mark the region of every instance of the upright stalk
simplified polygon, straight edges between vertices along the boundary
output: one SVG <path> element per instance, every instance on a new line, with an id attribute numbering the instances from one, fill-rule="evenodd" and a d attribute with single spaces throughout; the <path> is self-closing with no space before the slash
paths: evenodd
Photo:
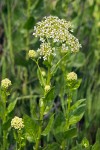
<path id="1" fill-rule="evenodd" d="M 37 140 L 36 141 L 36 145 L 34 150 L 38 150 L 39 149 L 39 145 L 41 136 L 42 128 L 42 122 L 39 127 L 38 136 Z"/>
<path id="2" fill-rule="evenodd" d="M 6 105 L 7 97 L 6 92 L 3 91 L 2 94 L 3 108 L 4 109 L 2 121 L 3 125 L 5 124 L 6 120 Z M 7 134 L 5 130 L 3 130 L 3 150 L 6 150 L 7 144 Z"/>
<path id="3" fill-rule="evenodd" d="M 12 71 L 15 75 L 14 64 L 14 56 L 13 51 L 12 38 L 12 32 L 11 19 L 11 9 L 9 0 L 7 0 L 7 6 L 8 14 L 7 18 L 8 22 L 8 34 L 7 35 L 8 45 L 10 52 L 11 61 L 12 67 Z"/>
<path id="4" fill-rule="evenodd" d="M 33 150 L 38 150 L 39 149 L 39 145 L 41 137 L 42 130 L 43 122 L 43 117 L 45 105 L 44 100 L 43 98 L 41 99 L 40 100 L 40 124 L 38 132 L 38 136 L 36 140 L 36 142 L 35 149 Z M 48 66 L 47 80 L 46 84 L 49 85 L 50 85 L 51 74 L 50 73 L 50 69 Z M 44 96 L 43 97 L 45 97 L 46 95 L 46 91 L 44 91 Z M 36 61 L 36 63 L 38 67 L 39 70 L 39 68 L 38 64 Z"/>
<path id="5" fill-rule="evenodd" d="M 21 144 L 22 141 L 21 136 L 21 132 L 22 131 L 18 130 L 18 142 L 17 146 L 18 150 L 21 150 L 22 146 L 22 142 Z"/>
<path id="6" fill-rule="evenodd" d="M 38 132 L 38 136 L 36 140 L 36 142 L 35 149 L 33 150 L 38 150 L 39 149 L 39 145 L 41 137 L 42 129 L 43 124 L 43 120 L 44 106 L 43 99 L 41 99 L 40 104 L 40 124 Z"/>
<path id="7" fill-rule="evenodd" d="M 69 90 L 67 101 L 67 105 L 66 114 L 66 123 L 65 130 L 68 130 L 69 128 L 69 117 L 71 104 L 72 100 L 71 91 Z M 66 140 L 64 140 L 61 145 L 62 149 L 63 150 L 67 149 L 66 148 Z M 68 144 L 68 141 L 67 142 Z"/>
<path id="8" fill-rule="evenodd" d="M 67 105 L 67 124 L 66 128 L 68 131 L 69 127 L 69 116 L 71 104 L 72 100 L 71 92 L 70 89 L 68 94 L 68 98 L 67 102 L 68 100 Z"/>
<path id="9" fill-rule="evenodd" d="M 30 42 L 29 35 L 29 31 L 27 29 L 26 34 L 26 51 L 30 50 L 29 49 L 29 40 Z M 31 0 L 27 0 L 27 18 L 28 20 L 30 16 L 30 12 Z"/>

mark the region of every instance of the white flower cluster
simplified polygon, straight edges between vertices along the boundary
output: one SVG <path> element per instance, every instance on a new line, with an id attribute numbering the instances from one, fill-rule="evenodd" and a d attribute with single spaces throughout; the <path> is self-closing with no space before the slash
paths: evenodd
<path id="1" fill-rule="evenodd" d="M 46 60 L 50 55 L 54 55 L 55 54 L 54 51 L 55 49 L 50 46 L 50 43 L 44 42 L 46 43 L 41 43 L 40 47 L 41 48 L 36 51 L 40 53 L 40 57 L 43 56 L 43 59 Z"/>
<path id="2" fill-rule="evenodd" d="M 20 118 L 16 116 L 12 119 L 11 124 L 11 126 L 15 128 L 16 129 L 21 130 L 24 126 L 24 124 L 22 118 Z"/>
<path id="3" fill-rule="evenodd" d="M 71 23 L 66 21 L 67 20 L 61 19 L 57 18 L 59 17 L 54 16 L 50 16 L 48 17 L 44 17 L 42 21 L 37 23 L 38 24 L 34 27 L 34 31 L 33 35 L 36 37 L 39 37 L 41 42 L 42 42 L 44 46 L 46 44 L 47 47 L 47 44 L 45 42 L 49 41 L 48 40 L 55 44 L 56 43 L 60 43 L 60 47 L 62 47 L 62 50 L 70 50 L 72 52 L 77 52 L 81 46 L 79 43 L 78 39 L 71 34 L 72 30 L 72 28 Z M 51 53 L 53 53 L 52 48 L 51 48 L 48 46 L 49 47 L 47 52 L 47 53 L 43 53 L 44 52 L 42 48 L 42 50 L 41 54 L 46 57 L 43 59 L 47 58 L 47 55 L 48 52 L 50 56 L 50 52 Z M 41 52 L 41 47 L 40 49 Z M 43 48 L 43 46 L 42 47 Z"/>
<path id="4" fill-rule="evenodd" d="M 6 78 L 2 80 L 1 83 L 1 88 L 6 89 L 6 90 L 12 85 L 10 80 L 7 78 Z"/>
<path id="5" fill-rule="evenodd" d="M 77 79 L 77 74 L 75 72 L 71 72 L 67 74 L 67 80 L 70 81 L 74 81 L 72 80 L 76 81 Z"/>
<path id="6" fill-rule="evenodd" d="M 47 38 L 52 38 L 54 42 L 61 42 L 59 41 L 64 42 L 66 41 L 67 34 L 69 34 L 69 33 L 68 29 L 71 28 L 71 23 L 66 21 L 63 19 L 59 19 L 58 17 L 54 16 L 50 16 L 48 17 L 44 17 L 43 20 L 44 21 L 38 22 L 36 27 L 34 27 L 34 31 L 33 36 L 34 34 L 37 38 L 38 36 L 44 38 L 42 39 Z"/>

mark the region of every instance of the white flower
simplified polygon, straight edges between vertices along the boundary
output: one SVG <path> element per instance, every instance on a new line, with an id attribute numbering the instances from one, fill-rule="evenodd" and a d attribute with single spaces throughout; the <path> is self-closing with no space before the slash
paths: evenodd
<path id="1" fill-rule="evenodd" d="M 67 74 L 67 80 L 70 81 L 77 80 L 77 74 L 75 72 L 71 72 Z"/>
<path id="2" fill-rule="evenodd" d="M 20 118 L 16 116 L 12 119 L 11 124 L 11 126 L 16 129 L 20 130 L 24 127 L 24 123 L 22 119 L 23 118 Z"/>
<path id="3" fill-rule="evenodd" d="M 1 82 L 1 86 L 3 89 L 7 89 L 12 85 L 10 80 L 7 78 L 3 79 Z"/>
<path id="4" fill-rule="evenodd" d="M 62 44 L 62 49 L 67 50 L 65 51 L 70 50 L 72 52 L 77 52 L 81 46 L 79 43 L 78 39 L 72 34 L 72 30 L 73 31 L 71 23 L 63 19 L 59 19 L 58 17 L 54 16 L 47 16 L 49 17 L 44 17 L 42 21 L 37 23 L 35 27 L 34 26 L 34 31 L 33 35 L 36 37 L 39 37 L 41 42 L 43 43 L 40 46 L 40 55 L 44 57 L 43 58 L 45 61 L 49 55 L 54 53 L 54 51 L 52 51 L 52 45 L 47 44 L 47 43 L 51 43 L 50 42 L 54 44 L 59 43 L 60 43 L 60 48 Z M 44 45 L 46 45 L 47 49 L 45 50 L 43 49 Z"/>
<path id="5" fill-rule="evenodd" d="M 54 50 L 50 45 L 50 43 L 45 43 L 47 42 L 43 43 L 40 45 L 40 49 L 38 49 L 38 52 L 41 54 L 39 55 L 44 57 L 43 58 L 45 61 L 49 56 L 54 54 Z"/>

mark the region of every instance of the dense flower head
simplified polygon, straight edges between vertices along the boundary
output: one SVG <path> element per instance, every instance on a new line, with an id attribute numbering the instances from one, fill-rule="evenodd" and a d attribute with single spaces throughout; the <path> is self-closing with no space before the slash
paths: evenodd
<path id="1" fill-rule="evenodd" d="M 10 80 L 7 78 L 6 78 L 2 80 L 1 83 L 1 88 L 6 89 L 6 90 L 12 85 Z"/>
<path id="2" fill-rule="evenodd" d="M 24 127 L 24 123 L 22 119 L 23 118 L 20 118 L 16 116 L 12 119 L 11 124 L 11 126 L 16 129 L 20 130 Z"/>
<path id="3" fill-rule="evenodd" d="M 76 81 L 77 79 L 77 74 L 75 72 L 71 72 L 67 74 L 67 80 L 70 81 L 74 81 L 72 80 Z"/>
<path id="4" fill-rule="evenodd" d="M 42 43 L 40 46 L 40 49 L 36 50 L 40 53 L 40 58 L 42 55 L 44 60 L 45 60 L 51 55 L 55 55 L 54 52 L 55 49 L 50 46 L 50 43 L 44 42 L 46 43 Z"/>
<path id="5" fill-rule="evenodd" d="M 28 55 L 30 58 L 35 58 L 37 55 L 37 53 L 33 50 L 29 50 Z"/>
<path id="6" fill-rule="evenodd" d="M 58 17 L 54 16 L 50 16 L 48 17 L 44 17 L 42 21 L 37 23 L 37 25 L 34 29 L 34 31 L 33 35 L 37 36 L 37 37 L 39 36 L 41 38 L 52 38 L 54 42 L 60 42 L 58 41 L 64 42 L 66 41 L 67 35 L 69 31 L 67 30 L 71 28 L 71 23 L 66 21 L 63 19 L 59 19 Z"/>
<path id="7" fill-rule="evenodd" d="M 44 17 L 42 21 L 37 23 L 38 24 L 34 27 L 34 31 L 33 35 L 36 37 L 39 37 L 41 42 L 45 45 L 47 46 L 46 42 L 51 41 L 49 42 L 53 43 L 53 45 L 57 43 L 59 43 L 61 49 L 65 51 L 66 50 L 70 50 L 72 52 L 76 52 L 80 50 L 78 49 L 82 46 L 79 43 L 78 39 L 72 35 L 72 27 L 71 23 L 63 19 L 59 19 L 58 17 L 54 16 L 47 16 L 49 17 Z M 49 54 L 50 56 L 50 53 L 54 53 L 51 47 L 49 47 L 47 52 L 49 52 Z M 47 53 L 45 53 L 44 55 L 46 59 L 47 57 Z M 41 45 L 40 47 L 40 51 L 42 51 L 41 53 L 43 54 L 43 50 L 41 50 Z"/>

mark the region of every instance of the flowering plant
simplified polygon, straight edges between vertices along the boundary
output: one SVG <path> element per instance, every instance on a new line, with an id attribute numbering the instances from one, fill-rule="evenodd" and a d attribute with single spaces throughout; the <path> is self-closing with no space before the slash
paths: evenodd
<path id="1" fill-rule="evenodd" d="M 66 59 L 72 55 L 79 51 L 80 45 L 78 40 L 72 33 L 72 27 L 71 23 L 63 19 L 59 19 L 58 17 L 52 16 L 44 17 L 42 21 L 37 23 L 35 27 L 34 26 L 34 31 L 33 35 L 40 40 L 40 47 L 37 51 L 33 50 L 29 50 L 28 57 L 32 59 L 35 63 L 37 67 L 37 73 L 39 81 L 39 85 L 41 92 L 38 96 L 38 102 L 33 106 L 31 112 L 33 113 L 31 117 L 24 114 L 23 119 L 16 116 L 10 120 L 10 124 L 13 130 L 15 141 L 16 139 L 16 144 L 15 148 L 20 150 L 26 145 L 26 141 L 33 143 L 33 149 L 36 150 L 42 149 L 45 150 L 58 149 L 65 150 L 70 148 L 73 138 L 77 137 L 77 123 L 80 121 L 84 114 L 85 106 L 85 99 L 82 99 L 75 102 L 74 101 L 73 93 L 77 90 L 80 85 L 81 81 L 78 76 L 75 72 L 68 72 L 66 68 L 67 68 Z M 17 100 L 9 104 L 9 106 L 6 105 L 7 99 L 7 93 L 12 82 L 8 79 L 6 79 L 1 81 L 2 96 L 2 100 L 4 113 L 4 117 L 1 117 L 2 121 L 3 121 L 2 125 L 5 124 L 11 111 L 14 110 Z M 7 140 L 6 136 L 8 136 L 7 131 L 3 131 L 3 149 L 6 150 L 7 146 L 6 147 Z M 63 72 L 62 78 L 59 76 L 58 71 Z"/>
<path id="2" fill-rule="evenodd" d="M 54 78 L 55 74 L 57 79 L 57 73 L 59 67 L 60 69 L 60 65 L 64 63 L 66 64 L 66 58 L 67 58 L 79 51 L 80 45 L 78 40 L 72 33 L 72 27 L 71 23 L 57 17 L 53 16 L 48 16 L 50 17 L 44 17 L 42 21 L 37 23 L 35 27 L 34 26 L 34 31 L 33 35 L 39 38 L 40 42 L 40 48 L 36 51 L 38 58 L 30 56 L 30 50 L 28 56 L 36 63 L 37 67 L 37 72 L 39 80 L 41 86 L 43 91 L 39 101 L 39 113 L 37 129 L 37 133 L 34 138 L 34 141 L 35 145 L 33 149 L 38 150 L 41 145 L 40 142 L 42 137 L 48 137 L 43 140 L 44 149 L 52 149 L 52 147 L 57 147 L 54 149 L 61 149 L 65 150 L 66 148 L 70 147 L 70 139 L 72 139 L 77 136 L 77 129 L 76 125 L 80 120 L 82 117 L 84 113 L 85 106 L 84 101 L 85 103 L 85 99 L 82 99 L 73 104 L 73 91 L 77 90 L 77 89 L 80 85 L 80 80 L 78 80 L 77 74 L 73 72 L 67 73 L 65 69 L 66 67 L 61 71 L 64 71 L 63 84 L 58 93 L 57 90 L 57 86 L 59 86 L 59 84 Z M 60 101 L 57 109 L 58 113 L 53 111 L 55 102 L 53 101 L 55 100 L 58 95 L 60 99 Z M 46 74 L 44 77 L 40 66 L 40 59 L 42 59 L 43 65 L 45 65 L 44 69 L 45 69 Z M 50 137 L 54 137 L 56 142 L 52 143 L 50 139 Z M 45 118 L 49 118 L 49 121 L 45 120 Z M 66 94 L 67 94 L 67 98 L 64 98 Z M 60 104 L 61 106 L 61 111 L 59 108 Z M 51 81 L 55 80 L 55 82 L 54 83 Z M 52 144 L 47 144 L 48 142 Z M 35 135 L 36 131 L 34 131 Z M 33 52 L 34 54 L 34 49 Z M 27 118 L 26 121 L 27 123 Z"/>

